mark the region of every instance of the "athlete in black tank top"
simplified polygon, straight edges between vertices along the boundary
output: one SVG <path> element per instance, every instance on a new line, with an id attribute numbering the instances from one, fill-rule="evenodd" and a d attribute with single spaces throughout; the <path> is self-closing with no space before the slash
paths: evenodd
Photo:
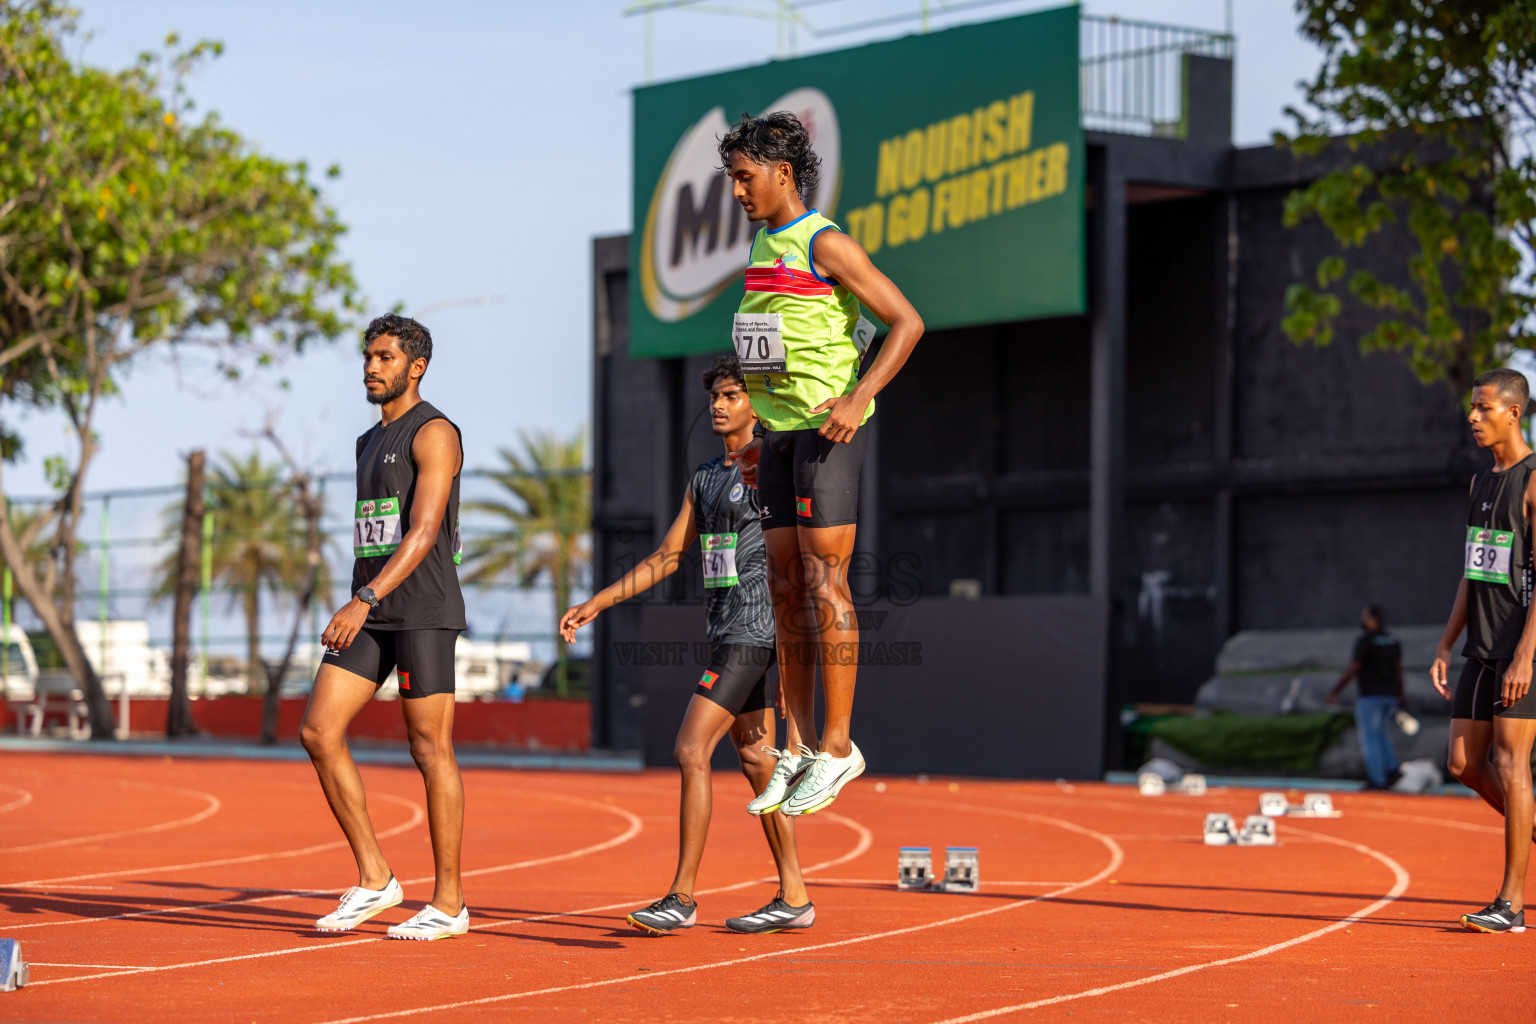
<path id="1" fill-rule="evenodd" d="M 1533 829 L 1531 752 L 1536 733 L 1536 695 L 1530 688 L 1536 655 L 1536 618 L 1530 614 L 1532 591 L 1532 523 L 1536 518 L 1536 460 L 1520 426 L 1529 400 L 1529 385 L 1522 375 L 1506 368 L 1487 372 L 1474 381 L 1468 417 L 1476 444 L 1491 451 L 1495 464 L 1473 478 L 1465 534 L 1464 569 L 1453 610 L 1439 644 L 1430 674 L 1439 693 L 1454 701 L 1448 765 L 1452 774 L 1505 816 L 1505 871 L 1499 894 L 1485 909 L 1461 916 L 1463 927 L 1488 933 L 1524 929 L 1523 892 Z M 1467 662 L 1453 693 L 1448 685 L 1447 668 L 1453 646 L 1465 628 Z"/>
<path id="2" fill-rule="evenodd" d="M 458 513 L 462 447 L 458 428 L 419 395 L 419 384 L 432 355 L 431 335 L 410 318 L 391 315 L 375 319 L 365 332 L 364 377 L 369 402 L 381 407 L 382 421 L 357 439 L 357 488 L 353 530 L 353 597 L 332 619 L 320 638 L 327 648 L 305 715 L 302 739 L 359 867 L 358 886 L 345 893 L 337 909 L 315 924 L 321 931 L 346 931 L 402 901 L 403 894 L 377 842 L 367 812 L 361 778 L 345 744 L 348 724 L 392 674 L 396 677 L 411 751 L 425 781 L 437 881 L 432 902 L 408 920 L 387 929 L 389 938 L 426 939 L 463 934 L 468 928 L 459 871 L 463 808 L 462 783 L 452 748 L 456 638 L 465 625 L 464 602 L 455 570 L 459 549 Z"/>

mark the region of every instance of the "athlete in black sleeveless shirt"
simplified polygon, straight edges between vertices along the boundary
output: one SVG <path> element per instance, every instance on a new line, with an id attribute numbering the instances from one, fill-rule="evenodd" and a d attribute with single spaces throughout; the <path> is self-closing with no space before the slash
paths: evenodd
<path id="1" fill-rule="evenodd" d="M 1448 624 L 1439 643 L 1431 673 L 1438 692 L 1454 702 L 1448 766 L 1452 774 L 1505 816 L 1506 868 L 1500 893 L 1485 910 L 1461 916 L 1462 925 L 1471 930 L 1498 932 L 1524 929 L 1523 890 L 1533 831 L 1531 752 L 1536 733 L 1536 696 L 1530 686 L 1536 656 L 1536 617 L 1530 614 L 1533 587 L 1532 522 L 1536 520 L 1536 459 L 1520 426 L 1530 396 L 1526 378 L 1512 370 L 1498 368 L 1475 379 L 1468 417 L 1476 443 L 1494 455 L 1494 465 L 1474 476 L 1466 525 L 1464 572 Z M 1468 636 L 1463 652 L 1467 660 L 1453 694 L 1446 681 L 1451 649 L 1464 628 Z"/>
<path id="2" fill-rule="evenodd" d="M 626 918 L 633 927 L 654 935 L 694 926 L 698 915 L 693 895 L 711 815 L 710 757 L 728 731 L 754 793 L 764 790 L 784 759 L 772 746 L 776 733 L 766 674 L 775 661 L 774 618 L 767 577 L 767 561 L 755 493 L 743 483 L 740 466 L 724 455 L 698 466 L 685 492 L 682 507 L 660 547 L 623 577 L 562 617 L 560 628 L 568 643 L 574 641 L 575 631 L 612 606 L 649 589 L 673 573 L 696 538 L 700 541 L 711 659 L 694 692 L 676 740 L 674 756 L 682 775 L 680 846 L 676 873 L 666 896 Z M 754 913 L 726 920 L 727 927 L 740 932 L 770 932 L 811 927 L 815 915 L 801 876 L 792 821 L 772 807 L 760 819 L 779 872 L 780 892 L 769 904 Z M 722 438 L 727 454 L 750 441 L 756 421 L 736 357 L 722 355 L 704 375 L 714 432 Z"/>
<path id="3" fill-rule="evenodd" d="M 321 931 L 346 931 L 403 900 L 403 894 L 375 838 L 359 773 L 346 745 L 346 727 L 393 672 L 398 678 L 401 706 L 412 754 L 424 778 L 436 875 L 433 900 L 410 919 L 387 930 L 389 938 L 432 939 L 465 933 L 469 924 L 459 876 L 464 792 L 452 745 L 455 640 L 465 625 L 464 603 L 455 568 L 459 559 L 458 506 L 462 451 L 459 429 L 419 395 L 419 384 L 432 355 L 432 341 L 426 328 L 410 318 L 389 315 L 372 320 L 364 334 L 364 381 L 369 401 L 381 407 L 382 420 L 358 439 L 353 539 L 353 597 L 332 619 L 320 638 L 327 648 L 307 709 L 301 735 L 328 800 L 356 858 L 360 882 L 344 895 L 337 910 L 316 922 Z"/>

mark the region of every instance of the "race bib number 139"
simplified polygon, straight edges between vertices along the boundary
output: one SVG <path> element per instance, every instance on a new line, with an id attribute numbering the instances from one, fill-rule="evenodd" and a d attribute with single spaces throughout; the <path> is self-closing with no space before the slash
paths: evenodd
<path id="1" fill-rule="evenodd" d="M 1466 533 L 1464 577 L 1470 580 L 1504 584 L 1511 583 L 1511 562 L 1513 533 L 1469 526 Z"/>

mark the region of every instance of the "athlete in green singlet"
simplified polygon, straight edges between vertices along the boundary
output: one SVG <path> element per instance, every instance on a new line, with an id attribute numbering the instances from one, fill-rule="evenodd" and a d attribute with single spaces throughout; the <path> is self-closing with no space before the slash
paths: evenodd
<path id="1" fill-rule="evenodd" d="M 792 735 L 814 738 L 813 695 L 815 667 L 821 666 L 826 726 L 811 756 L 783 753 L 766 790 L 748 806 L 753 813 L 807 814 L 826 807 L 866 766 L 849 733 L 860 636 L 846 575 L 856 532 L 860 469 L 875 398 L 902 366 L 923 333 L 922 319 L 896 286 L 874 266 L 861 246 L 803 200 L 815 191 L 819 163 L 804 125 L 789 112 L 774 112 L 755 118 L 744 116 L 719 143 L 719 155 L 749 220 L 763 223 L 753 242 L 743 298 L 731 332 L 753 407 L 767 434 L 737 453 L 745 477 L 756 484 L 768 558 L 783 692 Z M 890 329 L 873 363 L 860 375 L 860 347 L 855 340 L 861 302 Z"/>

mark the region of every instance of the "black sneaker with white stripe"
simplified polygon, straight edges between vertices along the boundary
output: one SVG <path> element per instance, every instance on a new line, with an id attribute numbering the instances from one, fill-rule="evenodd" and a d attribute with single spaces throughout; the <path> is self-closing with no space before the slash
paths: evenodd
<path id="1" fill-rule="evenodd" d="M 1526 930 L 1523 911 L 1513 912 L 1511 902 L 1497 897 L 1489 906 L 1478 912 L 1462 915 L 1460 921 L 1464 928 L 1468 930 L 1492 933 L 1520 933 Z"/>
<path id="2" fill-rule="evenodd" d="M 810 902 L 798 907 L 789 905 L 783 898 L 783 890 L 779 890 L 774 900 L 753 914 L 727 919 L 726 926 L 735 932 L 763 934 L 785 930 L 806 929 L 813 925 L 815 916 L 814 907 Z"/>
<path id="3" fill-rule="evenodd" d="M 697 908 L 691 898 L 678 893 L 671 893 L 647 907 L 629 914 L 626 918 L 627 923 L 638 930 L 653 935 L 664 935 L 674 931 L 692 927 L 696 924 Z"/>

